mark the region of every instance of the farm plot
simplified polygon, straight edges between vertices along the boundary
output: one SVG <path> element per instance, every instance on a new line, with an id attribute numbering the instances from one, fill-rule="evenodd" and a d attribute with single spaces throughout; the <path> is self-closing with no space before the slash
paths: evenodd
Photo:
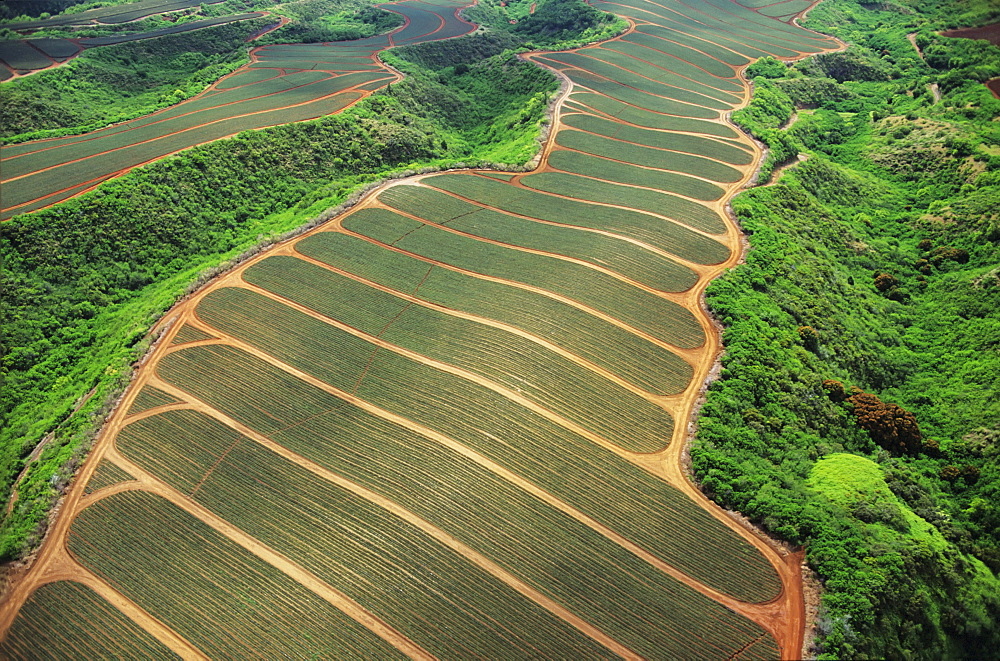
<path id="1" fill-rule="evenodd" d="M 128 414 L 133 415 L 155 407 L 173 403 L 177 401 L 174 396 L 157 389 L 149 385 L 145 385 L 133 401 L 132 405 L 129 409 Z"/>
<path id="2" fill-rule="evenodd" d="M 571 226 L 604 231 L 635 239 L 685 260 L 699 264 L 714 264 L 722 262 L 729 256 L 729 250 L 721 243 L 697 233 L 682 225 L 668 222 L 639 212 L 624 209 L 604 208 L 598 210 L 587 203 L 519 188 L 514 188 L 484 178 L 453 175 L 441 175 L 422 180 L 425 184 L 456 194 L 486 206 L 540 220 Z M 384 201 L 394 200 L 398 194 L 392 189 L 379 197 Z M 561 131 L 558 136 L 579 132 Z M 683 156 L 671 153 L 671 157 Z"/>
<path id="3" fill-rule="evenodd" d="M 400 299 L 356 281 L 294 258 L 277 256 L 259 263 L 244 273 L 244 280 L 385 341 L 448 365 L 456 366 L 487 378 L 592 431 L 624 449 L 639 452 L 652 452 L 662 449 L 670 439 L 673 429 L 672 417 L 659 407 L 556 353 L 518 335 L 417 305 L 406 305 L 394 316 L 379 314 L 390 307 L 379 303 L 384 298 Z M 237 299 L 246 294 L 239 290 L 219 290 Z M 449 337 L 447 345 L 440 342 L 441 337 Z M 245 304 L 253 307 L 252 299 Z"/>
<path id="4" fill-rule="evenodd" d="M 571 99 L 591 109 L 615 118 L 623 123 L 649 128 L 676 131 L 683 131 L 725 138 L 738 138 L 737 132 L 728 126 L 703 120 L 666 115 L 644 110 L 598 94 L 584 91 L 572 93 Z"/>
<path id="5" fill-rule="evenodd" d="M 525 177 L 521 182 L 529 188 L 570 198 L 624 206 L 639 210 L 666 216 L 684 223 L 696 229 L 715 234 L 723 234 L 727 228 L 717 213 L 697 203 L 665 193 L 641 189 L 630 189 L 614 184 L 561 173 L 547 172 Z"/>
<path id="6" fill-rule="evenodd" d="M 509 245 L 542 251 L 581 260 L 612 271 L 662 291 L 674 292 L 688 290 L 696 280 L 694 272 L 661 255 L 652 252 L 620 238 L 580 230 L 576 228 L 542 223 L 478 206 L 428 187 L 414 187 L 401 193 L 386 193 L 384 202 L 391 199 L 393 207 L 413 215 L 419 214 L 422 220 L 443 225 L 460 232 Z"/>
<path id="7" fill-rule="evenodd" d="M 184 324 L 177 332 L 170 343 L 175 344 L 181 344 L 196 341 L 211 339 L 212 336 L 189 324 Z"/>
<path id="8" fill-rule="evenodd" d="M 153 494 L 129 490 L 101 500 L 76 516 L 68 538 L 69 548 L 77 559 L 116 589 L 208 655 L 219 658 L 247 657 L 304 658 L 313 655 L 332 657 L 348 655 L 357 658 L 406 658 L 386 641 L 280 571 L 169 502 Z"/>
<path id="9" fill-rule="evenodd" d="M 5 159 L 5 175 L 11 178 L 1 182 L 4 190 L 1 217 L 5 218 L 54 203 L 79 191 L 81 187 L 91 187 L 130 168 L 195 145 L 236 134 L 241 131 L 314 118 L 340 110 L 361 97 L 362 93 L 349 90 L 351 86 L 378 79 L 388 80 L 381 71 L 338 76 L 270 95 L 212 108 L 130 130 L 116 131 L 105 136 L 93 134 L 87 141 L 13 158 Z M 274 108 L 275 103 L 290 103 L 290 107 Z"/>
<path id="10" fill-rule="evenodd" d="M 687 153 L 704 157 L 737 166 L 749 165 L 753 159 L 753 151 L 748 147 L 738 144 L 695 135 L 647 129 L 624 125 L 620 122 L 584 114 L 574 114 L 565 118 L 564 122 L 567 126 L 598 135 L 654 148 Z"/>
<path id="11" fill-rule="evenodd" d="M 0 646 L 0 656 L 10 661 L 45 659 L 179 659 L 179 657 L 134 622 L 87 587 L 75 582 L 60 581 L 43 585 L 25 603 Z"/>
<path id="12" fill-rule="evenodd" d="M 107 24 L 125 23 L 157 14 L 189 8 L 203 4 L 216 4 L 223 0 L 208 0 L 204 3 L 200 0 L 140 0 L 142 1 L 97 8 L 33 21 L 0 23 L 0 27 L 18 31 L 69 25 L 85 25 L 93 22 Z"/>
<path id="13" fill-rule="evenodd" d="M 741 171 L 731 166 L 699 156 L 656 149 L 575 130 L 563 130 L 556 135 L 556 144 L 565 148 L 634 165 L 687 174 L 720 183 L 733 183 L 740 180 L 743 175 Z"/>
<path id="14" fill-rule="evenodd" d="M 485 658 L 500 648 L 507 658 L 557 657 L 561 653 L 584 658 L 608 658 L 612 654 L 488 573 L 450 551 L 418 529 L 370 501 L 324 480 L 248 440 L 202 464 L 195 500 L 249 534 L 295 560 L 372 611 L 428 651 L 443 658 Z M 175 452 L 176 440 L 167 424 L 156 428 L 154 421 L 143 442 L 128 449 L 129 457 L 176 489 L 188 489 L 187 464 L 182 447 Z M 309 456 L 335 454 L 322 446 L 337 445 L 342 436 L 315 438 Z M 202 414 L 194 414 L 188 438 L 197 443 L 197 424 L 213 430 L 221 424 Z"/>
<path id="15" fill-rule="evenodd" d="M 52 65 L 53 61 L 40 50 L 32 46 L 29 42 L 17 40 L 0 41 L 0 60 L 14 71 L 23 71 L 44 69 Z"/>
<path id="16" fill-rule="evenodd" d="M 77 54 L 81 50 L 78 45 L 66 39 L 51 38 L 29 39 L 30 44 L 40 50 L 49 57 L 57 59 L 63 59 L 71 57 Z"/>
<path id="17" fill-rule="evenodd" d="M 87 482 L 85 493 L 92 493 L 109 486 L 125 481 L 134 480 L 133 476 L 116 465 L 107 460 L 103 460 Z"/>
<path id="18" fill-rule="evenodd" d="M 647 169 L 577 152 L 557 150 L 551 153 L 548 160 L 550 168 L 584 176 L 592 179 L 679 193 L 688 197 L 704 201 L 714 201 L 724 196 L 724 189 L 716 185 L 696 178 L 665 171 Z"/>
<path id="19" fill-rule="evenodd" d="M 575 519 L 566 516 L 485 467 L 429 439 L 331 398 L 325 413 L 304 420 L 271 437 L 276 443 L 384 496 L 489 557 L 509 571 L 556 598 L 630 648 L 654 658 L 677 658 L 683 649 L 717 649 L 720 653 L 757 627 L 722 609 Z M 259 403 L 272 394 L 284 405 L 282 392 L 268 387 L 275 368 L 245 355 L 241 360 L 234 351 L 229 369 L 239 369 L 255 386 L 250 396 Z M 226 385 L 199 379 L 191 384 L 207 399 Z M 701 617 L 715 621 L 710 629 L 696 624 Z M 212 370 L 222 366 L 209 362 Z M 180 353 L 197 353 L 198 348 Z"/>
<path id="20" fill-rule="evenodd" d="M 683 348 L 695 348 L 704 342 L 703 332 L 691 313 L 677 304 L 626 283 L 612 276 L 583 266 L 541 255 L 522 252 L 456 234 L 389 212 L 377 213 L 360 213 L 350 216 L 344 224 L 347 229 L 444 264 L 550 292 L 598 311 L 666 343 Z"/>
<path id="21" fill-rule="evenodd" d="M 264 298 L 255 309 L 251 309 L 244 298 L 227 300 L 216 297 L 203 300 L 198 309 L 205 322 L 328 384 L 441 433 L 480 452 L 559 497 L 707 584 L 742 599 L 764 601 L 774 596 L 780 588 L 774 571 L 751 545 L 663 481 L 607 449 L 478 384 L 387 350 L 369 351 L 370 344 L 332 326 Z M 171 354 L 160 365 L 160 376 L 201 398 L 206 396 L 196 375 L 219 372 L 222 368 L 211 363 L 211 357 L 226 352 L 196 347 Z M 367 359 L 363 362 L 348 359 L 360 355 Z"/>
<path id="22" fill-rule="evenodd" d="M 679 392 L 690 382 L 692 367 L 672 353 L 638 336 L 562 302 L 505 284 L 466 276 L 402 253 L 383 249 L 374 244 L 349 235 L 327 232 L 310 236 L 296 244 L 296 249 L 303 254 L 371 281 L 404 292 L 408 292 L 424 301 L 499 322 L 532 334 L 566 350 L 651 393 L 661 395 Z"/>
<path id="23" fill-rule="evenodd" d="M 596 47 L 579 51 L 579 53 L 622 69 L 706 97 L 719 101 L 727 107 L 739 103 L 743 95 L 743 91 L 736 82 L 711 76 L 693 66 L 688 72 L 688 77 L 674 72 L 677 67 L 672 65 L 668 68 L 661 61 L 658 65 L 650 62 L 648 58 L 637 57 L 627 53 L 603 47 Z M 647 51 L 646 55 L 652 55 Z"/>
<path id="24" fill-rule="evenodd" d="M 632 87 L 654 95 L 691 105 L 690 112 L 698 112 L 697 107 L 708 108 L 717 111 L 725 111 L 734 104 L 734 99 L 724 101 L 717 98 L 718 93 L 713 90 L 706 90 L 712 94 L 707 96 L 705 90 L 693 91 L 688 88 L 696 87 L 688 80 L 658 70 L 659 76 L 654 79 L 647 74 L 656 75 L 657 72 L 637 72 L 599 58 L 585 57 L 589 50 L 586 49 L 578 53 L 564 53 L 546 54 L 545 59 L 612 80 L 628 87 Z M 715 117 L 714 113 L 700 116 Z"/>
<path id="25" fill-rule="evenodd" d="M 574 84 L 628 104 L 659 113 L 678 116 L 714 120 L 720 116 L 719 112 L 703 106 L 679 102 L 670 97 L 645 91 L 648 81 L 644 81 L 641 88 L 623 84 L 611 79 L 593 74 L 588 71 L 563 65 L 549 57 L 536 56 L 535 60 L 562 71 Z"/>
<path id="26" fill-rule="evenodd" d="M 624 55 L 664 71 L 670 71 L 679 76 L 739 99 L 743 97 L 746 91 L 741 83 L 734 78 L 734 73 L 731 67 L 698 51 L 668 42 L 656 45 L 660 48 L 655 49 L 622 39 L 611 43 L 605 44 L 599 49 L 594 49 L 592 56 L 597 57 L 614 54 Z"/>

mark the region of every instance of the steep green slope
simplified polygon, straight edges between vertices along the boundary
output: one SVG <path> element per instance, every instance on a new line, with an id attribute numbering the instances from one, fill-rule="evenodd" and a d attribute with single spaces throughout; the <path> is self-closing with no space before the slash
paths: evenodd
<path id="1" fill-rule="evenodd" d="M 811 27 L 845 26 L 839 35 L 855 44 L 846 53 L 822 55 L 789 68 L 771 59 L 750 67 L 760 93 L 751 107 L 736 118 L 772 147 L 771 167 L 806 156 L 773 185 L 743 193 L 732 205 L 753 246 L 745 264 L 709 287 L 708 302 L 725 326 L 723 373 L 711 386 L 692 453 L 694 469 L 705 490 L 725 506 L 739 509 L 776 535 L 806 546 L 808 560 L 826 586 L 818 629 L 822 658 L 997 658 L 1000 633 L 994 616 L 1000 605 L 1000 514 L 996 501 L 1000 487 L 1000 219 L 1000 137 L 996 125 L 1000 104 L 979 81 L 1000 74 L 1000 50 L 985 43 L 937 37 L 932 29 L 945 23 L 945 5 L 880 9 L 843 0 L 827 0 L 810 15 Z M 881 472 L 891 494 L 881 487 L 858 491 L 847 478 L 881 484 Z M 926 64 L 906 38 L 918 29 Z M 798 119 L 786 130 L 779 129 L 796 107 Z M 936 103 L 932 83 L 944 94 Z"/>

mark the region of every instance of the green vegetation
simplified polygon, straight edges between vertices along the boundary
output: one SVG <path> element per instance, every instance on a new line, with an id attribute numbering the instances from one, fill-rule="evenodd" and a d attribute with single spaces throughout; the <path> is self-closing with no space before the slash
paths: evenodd
<path id="1" fill-rule="evenodd" d="M 807 559 L 825 585 L 818 638 L 820 658 L 995 658 L 1000 640 L 995 614 L 1000 606 L 1000 527 L 998 453 L 1000 449 L 1000 315 L 1000 215 L 1000 143 L 994 121 L 1000 104 L 979 81 L 1000 74 L 1000 50 L 985 43 L 939 37 L 934 28 L 956 23 L 953 4 L 931 3 L 886 6 L 827 0 L 809 13 L 810 28 L 835 31 L 854 44 L 846 53 L 825 55 L 789 67 L 771 60 L 750 66 L 758 95 L 741 120 L 778 153 L 809 156 L 772 186 L 750 190 L 734 200 L 733 208 L 751 238 L 747 263 L 708 288 L 708 303 L 726 327 L 722 374 L 711 386 L 692 453 L 694 469 L 706 492 L 726 507 L 736 508 L 777 536 L 806 545 Z M 926 55 L 925 64 L 905 36 L 914 31 Z M 785 131 L 777 129 L 798 106 L 798 119 Z M 937 102 L 931 84 L 944 95 Z"/>
<path id="2" fill-rule="evenodd" d="M 611 13 L 599 11 L 581 0 L 483 0 L 465 11 L 465 15 L 471 20 L 488 28 L 495 33 L 508 34 L 527 50 L 546 49 L 553 50 L 571 48 L 611 38 L 625 31 L 628 26 L 627 22 Z"/>
<path id="3" fill-rule="evenodd" d="M 87 436 L 130 376 L 129 364 L 146 349 L 145 333 L 157 316 L 171 305 L 200 272 L 239 255 L 262 240 L 293 230 L 373 180 L 419 165 L 444 165 L 513 153 L 523 158 L 527 145 L 533 145 L 545 107 L 545 98 L 556 86 L 551 76 L 524 62 L 496 61 L 514 81 L 484 98 L 464 95 L 446 115 L 438 115 L 433 78 L 434 71 L 373 95 L 339 116 L 237 135 L 136 170 L 72 201 L 0 225 L 5 284 L 2 301 L 5 385 L 3 390 L 0 483 L 6 499 L 26 456 L 50 430 L 57 434 L 17 487 L 18 503 L 0 530 L 0 558 L 15 557 L 36 543 L 44 528 L 44 515 L 79 461 Z M 463 117 L 487 117 L 525 116 L 525 121 L 499 124 L 495 132 L 485 135 Z M 469 67 L 468 79 L 493 76 L 487 67 Z M 96 392 L 75 415 L 74 403 L 93 387 Z M 458 40 L 427 45 L 432 50 L 447 49 Z M 523 116 L 529 99 L 541 99 Z M 516 151 L 496 144 L 523 146 Z M 410 93 L 396 95 L 403 85 Z"/>

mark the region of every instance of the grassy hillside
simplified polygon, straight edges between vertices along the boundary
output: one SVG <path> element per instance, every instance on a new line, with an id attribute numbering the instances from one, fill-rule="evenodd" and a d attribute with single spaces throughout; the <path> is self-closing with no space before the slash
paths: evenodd
<path id="1" fill-rule="evenodd" d="M 810 27 L 836 32 L 853 45 L 844 53 L 818 56 L 791 67 L 770 59 L 751 66 L 758 93 L 751 107 L 734 117 L 772 147 L 767 171 L 804 153 L 808 159 L 787 171 L 776 185 L 744 192 L 732 205 L 751 240 L 747 263 L 709 288 L 708 303 L 726 327 L 722 377 L 711 386 L 692 453 L 695 473 L 708 493 L 789 541 L 806 544 L 808 560 L 826 586 L 818 634 L 822 658 L 996 658 L 1000 633 L 993 614 L 1000 608 L 1000 511 L 997 507 L 1000 403 L 1000 216 L 1000 137 L 995 122 L 1000 104 L 980 82 L 1000 73 L 1000 50 L 985 43 L 937 37 L 935 28 L 957 23 L 943 6 L 874 7 L 841 0 L 827 0 L 810 14 Z M 914 32 L 926 62 L 906 39 Z M 779 129 L 795 111 L 798 118 L 787 130 Z M 985 15 L 972 8 L 967 20 Z"/>

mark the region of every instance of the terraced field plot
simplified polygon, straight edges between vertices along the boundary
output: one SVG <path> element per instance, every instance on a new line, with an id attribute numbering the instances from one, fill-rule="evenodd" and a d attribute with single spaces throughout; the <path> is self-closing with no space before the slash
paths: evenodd
<path id="1" fill-rule="evenodd" d="M 0 219 L 42 208 L 79 194 L 131 168 L 181 150 L 247 130 L 315 118 L 337 112 L 398 77 L 376 61 L 374 54 L 389 46 L 457 36 L 472 30 L 472 26 L 456 17 L 456 3 L 431 4 L 414 0 L 387 6 L 405 17 L 407 23 L 394 33 L 350 42 L 259 47 L 252 54 L 252 63 L 218 82 L 201 95 L 157 113 L 87 134 L 0 147 L 4 167 L 0 179 Z M 8 45 L 30 50 L 39 61 L 37 66 L 52 64 L 50 60 L 24 42 L 4 42 Z M 29 53 L 19 51 L 15 55 L 26 63 Z M 103 40 L 125 40 L 129 37 L 110 37 Z"/>
<path id="2" fill-rule="evenodd" d="M 713 506 L 687 481 L 680 464 L 691 410 L 719 343 L 698 301 L 707 282 L 738 259 L 739 236 L 722 213 L 728 196 L 749 176 L 758 151 L 722 118 L 748 96 L 736 70 L 762 52 L 785 56 L 833 48 L 828 40 L 723 0 L 634 2 L 599 5 L 634 19 L 636 30 L 600 46 L 530 56 L 571 78 L 537 171 L 524 174 L 473 172 L 426 175 L 387 185 L 342 216 L 239 267 L 170 312 L 171 324 L 86 466 L 35 569 L 0 609 L 1 652 L 18 658 L 25 633 L 47 621 L 37 603 L 75 579 L 126 599 L 109 610 L 93 599 L 80 605 L 122 629 L 131 621 L 142 631 L 129 643 L 188 655 L 229 656 L 264 648 L 272 656 L 487 658 L 797 659 L 803 626 L 799 568 Z M 277 80 L 273 68 L 255 66 L 216 88 L 220 93 Z M 326 51 L 277 46 L 270 55 L 285 68 Z M 82 632 L 81 650 L 124 645 Z M 161 529 L 170 552 L 157 553 L 145 530 Z M 449 23 L 414 20 L 428 34 L 442 34 Z M 303 79 L 330 72 L 298 70 Z M 365 56 L 358 48 L 336 62 Z"/>

